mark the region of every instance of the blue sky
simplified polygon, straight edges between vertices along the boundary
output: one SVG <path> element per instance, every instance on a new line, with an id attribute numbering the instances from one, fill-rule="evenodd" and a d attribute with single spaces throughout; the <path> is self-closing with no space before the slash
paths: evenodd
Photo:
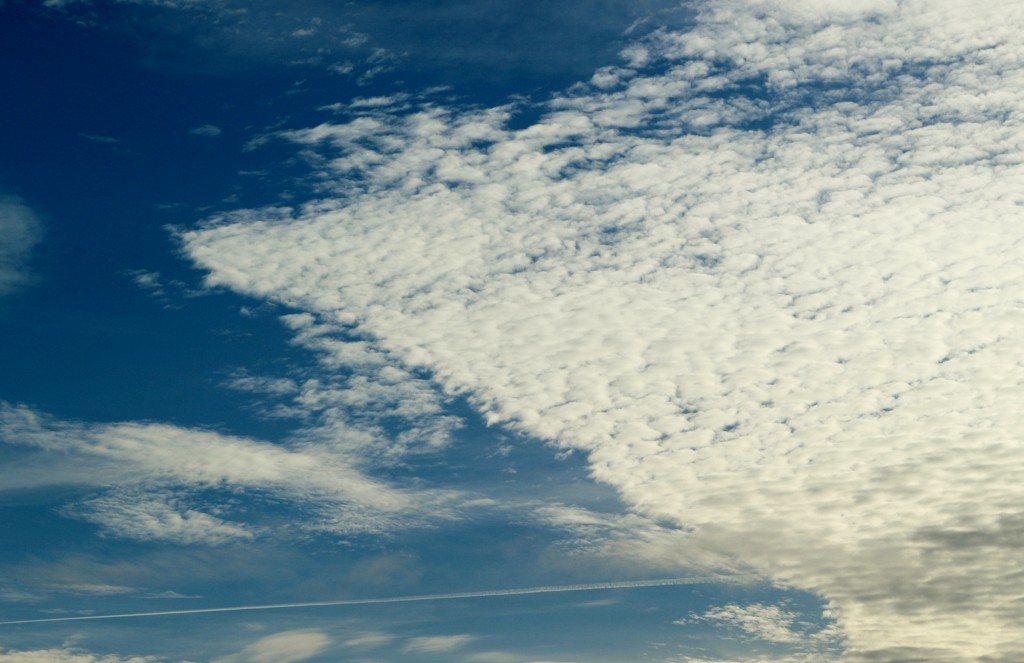
<path id="1" fill-rule="evenodd" d="M 0 662 L 276 661 L 606 663 L 1010 662 L 1020 660 L 1021 421 L 1024 159 L 1023 9 L 998 0 L 973 8 L 951 0 L 536 2 L 236 2 L 229 0 L 0 0 L 0 62 L 6 89 L 0 117 Z M 297 604 L 471 594 L 465 597 L 323 606 Z"/>

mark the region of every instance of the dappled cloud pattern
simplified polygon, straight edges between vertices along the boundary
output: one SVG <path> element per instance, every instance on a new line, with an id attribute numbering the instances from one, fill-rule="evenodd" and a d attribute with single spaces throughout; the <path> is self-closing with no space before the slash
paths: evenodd
<path id="1" fill-rule="evenodd" d="M 369 108 L 345 121 L 281 134 L 308 152 L 323 197 L 300 208 L 241 210 L 180 234 L 184 247 L 213 284 L 288 304 L 314 315 L 317 324 L 361 336 L 404 369 L 425 369 L 451 394 L 463 394 L 491 420 L 565 447 L 588 451 L 592 476 L 615 487 L 634 510 L 690 528 L 692 549 L 717 553 L 721 567 L 750 567 L 779 583 L 825 596 L 844 633 L 846 661 L 1017 661 L 1024 657 L 1019 550 L 1024 538 L 1020 398 L 1024 375 L 1024 307 L 1024 68 L 1024 6 L 996 0 L 978 10 L 958 1 L 706 3 L 691 33 L 658 32 L 626 50 L 624 60 L 548 102 L 537 123 L 511 129 L 516 106 L 465 110 L 427 105 L 404 115 Z"/>

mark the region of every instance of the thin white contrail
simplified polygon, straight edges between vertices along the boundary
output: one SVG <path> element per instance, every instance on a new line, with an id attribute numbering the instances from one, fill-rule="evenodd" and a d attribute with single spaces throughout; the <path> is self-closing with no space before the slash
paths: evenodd
<path id="1" fill-rule="evenodd" d="M 148 617 L 213 613 L 337 606 L 349 606 L 405 602 L 449 600 L 551 593 L 622 589 L 711 583 L 734 582 L 747 579 L 734 576 L 699 576 L 689 577 L 628 581 L 489 590 L 466 592 L 327 601 L 240 606 L 130 613 L 110 614 L 0 621 L 0 625 L 29 624 L 37 623 Z"/>

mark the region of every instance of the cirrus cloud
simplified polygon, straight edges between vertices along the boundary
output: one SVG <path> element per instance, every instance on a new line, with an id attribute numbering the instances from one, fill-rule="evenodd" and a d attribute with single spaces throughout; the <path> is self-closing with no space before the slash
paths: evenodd
<path id="1" fill-rule="evenodd" d="M 59 421 L 26 407 L 0 403 L 0 441 L 30 449 L 3 487 L 7 491 L 64 485 L 80 487 L 92 496 L 64 508 L 64 513 L 98 524 L 109 534 L 136 539 L 211 544 L 250 539 L 268 532 L 257 522 L 245 522 L 229 497 L 210 501 L 210 494 L 245 491 L 282 500 L 305 512 L 302 528 L 342 535 L 385 531 L 422 522 L 424 518 L 441 516 L 453 495 L 440 491 L 406 489 L 377 480 L 360 470 L 352 457 L 335 448 L 310 444 L 278 445 L 209 431 L 152 423 L 91 424 Z"/>
<path id="2" fill-rule="evenodd" d="M 262 638 L 248 645 L 237 654 L 216 659 L 214 663 L 232 663 L 241 662 L 264 663 L 295 663 L 312 658 L 324 651 L 333 642 L 329 636 L 321 631 L 312 629 L 300 629 L 276 633 Z"/>

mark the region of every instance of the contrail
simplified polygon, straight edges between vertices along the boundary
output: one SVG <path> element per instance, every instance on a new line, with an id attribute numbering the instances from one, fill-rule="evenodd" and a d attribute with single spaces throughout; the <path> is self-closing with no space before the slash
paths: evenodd
<path id="1" fill-rule="evenodd" d="M 733 576 L 699 576 L 690 577 L 583 584 L 488 590 L 466 592 L 327 601 L 257 605 L 145 612 L 0 621 L 0 625 L 6 625 L 74 621 L 116 619 L 197 614 L 337 606 L 349 606 L 405 602 L 451 600 L 536 594 L 655 587 L 710 583 L 734 582 L 748 578 Z"/>

